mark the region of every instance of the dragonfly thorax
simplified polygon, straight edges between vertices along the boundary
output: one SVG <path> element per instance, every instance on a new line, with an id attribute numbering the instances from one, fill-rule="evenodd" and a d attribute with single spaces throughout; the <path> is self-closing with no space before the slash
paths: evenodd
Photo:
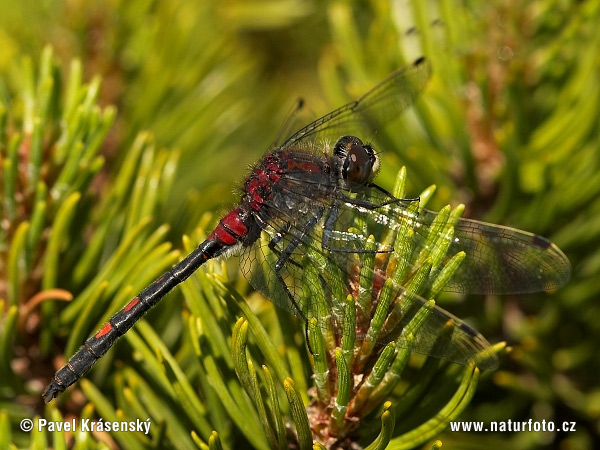
<path id="1" fill-rule="evenodd" d="M 354 136 L 344 136 L 338 140 L 334 147 L 334 169 L 338 177 L 345 181 L 350 189 L 354 186 L 361 186 L 368 185 L 374 178 L 379 168 L 379 159 L 371 146 L 362 143 L 360 139 Z"/>

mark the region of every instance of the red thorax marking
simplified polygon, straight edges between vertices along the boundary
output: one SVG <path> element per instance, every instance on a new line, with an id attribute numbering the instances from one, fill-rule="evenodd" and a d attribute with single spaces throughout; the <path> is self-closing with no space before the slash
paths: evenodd
<path id="1" fill-rule="evenodd" d="M 312 162 L 306 161 L 297 161 L 289 160 L 286 168 L 288 171 L 296 169 L 299 169 L 306 172 L 320 172 L 323 170 L 321 166 Z"/>

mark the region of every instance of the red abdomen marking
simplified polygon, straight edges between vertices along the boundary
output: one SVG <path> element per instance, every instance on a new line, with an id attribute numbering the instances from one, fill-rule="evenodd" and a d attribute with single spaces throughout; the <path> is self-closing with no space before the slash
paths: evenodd
<path id="1" fill-rule="evenodd" d="M 237 209 L 225 215 L 225 217 L 219 222 L 229 231 L 236 233 L 237 237 L 241 237 L 245 236 L 248 232 L 248 227 L 243 222 L 240 218 L 239 214 Z"/>
<path id="2" fill-rule="evenodd" d="M 136 297 L 130 301 L 125 307 L 123 310 L 123 312 L 127 312 L 131 310 L 133 307 L 139 303 L 139 299 L 140 298 Z"/>
<path id="3" fill-rule="evenodd" d="M 102 328 L 102 329 L 98 331 L 98 332 L 95 336 L 96 339 L 98 339 L 110 332 L 112 328 L 112 326 L 110 322 L 107 322 Z"/>
<path id="4" fill-rule="evenodd" d="M 236 208 L 223 217 L 215 229 L 207 239 L 209 240 L 216 239 L 227 245 L 232 245 L 238 242 L 239 239 L 247 235 L 248 229 L 239 216 L 240 212 L 239 208 Z"/>

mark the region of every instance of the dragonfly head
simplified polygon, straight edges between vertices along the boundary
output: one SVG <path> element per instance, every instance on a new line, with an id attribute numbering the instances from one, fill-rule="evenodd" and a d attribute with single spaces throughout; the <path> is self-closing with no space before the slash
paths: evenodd
<path id="1" fill-rule="evenodd" d="M 338 176 L 340 177 L 350 185 L 366 185 L 372 181 L 376 174 L 379 168 L 379 159 L 373 149 L 370 145 L 363 144 L 359 138 L 352 136 L 344 136 L 338 140 L 334 147 L 334 168 Z"/>

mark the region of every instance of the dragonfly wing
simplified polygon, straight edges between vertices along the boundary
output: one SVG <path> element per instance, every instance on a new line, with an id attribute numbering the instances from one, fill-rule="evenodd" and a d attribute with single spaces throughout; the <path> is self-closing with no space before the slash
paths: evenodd
<path id="1" fill-rule="evenodd" d="M 333 143 L 343 135 L 356 135 L 369 136 L 386 123 L 397 117 L 412 105 L 430 77 L 431 69 L 429 62 L 422 58 L 412 64 L 397 70 L 360 98 L 341 107 L 310 123 L 290 136 L 283 144 L 282 148 L 297 146 L 301 143 L 321 141 Z"/>
<path id="2" fill-rule="evenodd" d="M 454 223 L 451 217 L 438 233 L 440 240 L 449 239 L 448 255 L 453 255 L 459 252 L 465 252 L 466 256 L 460 267 L 446 286 L 444 290 L 467 293 L 490 294 L 526 293 L 560 288 L 570 280 L 571 268 L 568 259 L 558 247 L 544 237 L 513 228 L 460 218 Z M 420 228 L 418 235 L 424 243 L 425 230 L 431 230 L 440 214 L 427 210 L 421 210 L 418 215 L 416 226 Z"/>
<path id="3" fill-rule="evenodd" d="M 360 236 L 374 235 L 377 242 L 388 247 L 398 247 L 402 252 L 405 284 L 428 257 L 433 263 L 432 273 L 439 272 L 449 260 L 461 252 L 465 254 L 460 266 L 446 284 L 443 290 L 464 293 L 491 294 L 527 293 L 560 288 L 570 280 L 571 267 L 567 258 L 559 248 L 544 237 L 513 228 L 456 217 L 449 209 L 441 213 L 420 208 L 418 201 L 396 200 L 374 188 L 368 188 L 362 196 L 372 205 L 390 203 L 381 207 L 367 208 L 348 203 L 341 203 L 334 233 L 342 246 L 346 245 L 343 237 L 349 227 L 363 227 L 356 233 Z"/>
<path id="4" fill-rule="evenodd" d="M 409 348 L 415 352 L 463 365 L 474 362 L 482 370 L 495 369 L 498 365 L 498 359 L 487 340 L 477 331 L 460 319 L 438 306 L 432 301 L 427 301 L 421 297 L 392 282 L 387 284 L 388 288 L 393 290 L 393 302 L 382 330 L 383 335 L 377 339 L 384 341 L 394 341 L 399 348 Z"/>

